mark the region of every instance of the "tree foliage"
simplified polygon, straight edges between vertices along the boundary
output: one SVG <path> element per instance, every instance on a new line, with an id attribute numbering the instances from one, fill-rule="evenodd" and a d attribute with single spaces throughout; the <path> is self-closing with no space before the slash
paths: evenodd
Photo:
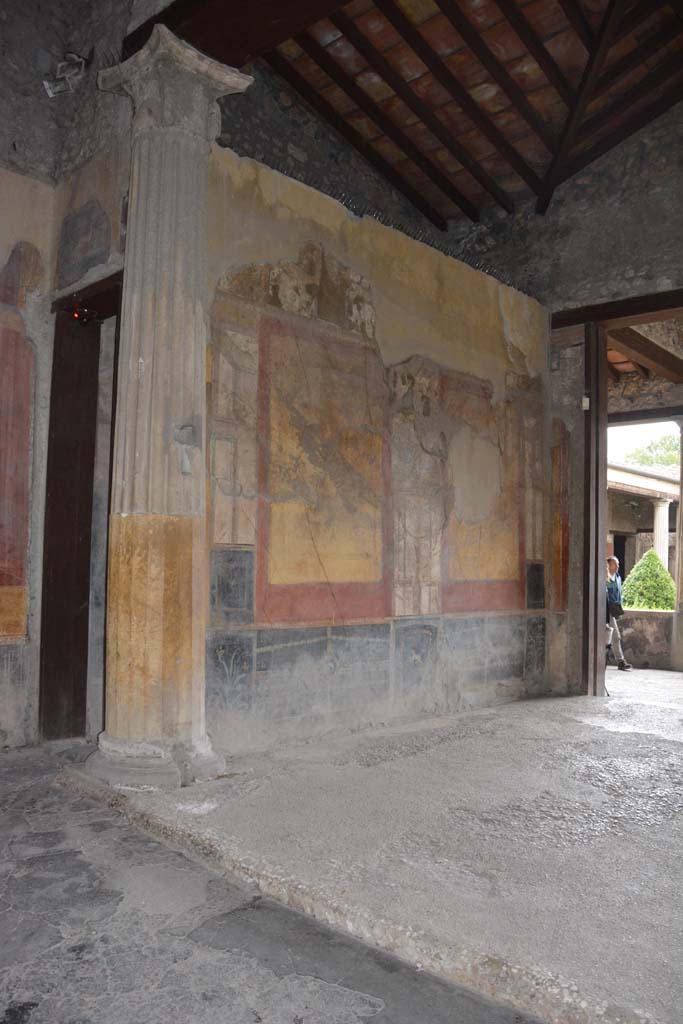
<path id="1" fill-rule="evenodd" d="M 622 598 L 624 608 L 659 610 L 671 610 L 675 609 L 676 590 L 674 580 L 653 548 L 646 552 L 629 573 L 623 585 Z"/>
<path id="2" fill-rule="evenodd" d="M 635 449 L 625 456 L 625 461 L 630 464 L 645 466 L 663 466 L 680 465 L 681 446 L 680 435 L 675 433 L 653 440 L 646 445 Z"/>

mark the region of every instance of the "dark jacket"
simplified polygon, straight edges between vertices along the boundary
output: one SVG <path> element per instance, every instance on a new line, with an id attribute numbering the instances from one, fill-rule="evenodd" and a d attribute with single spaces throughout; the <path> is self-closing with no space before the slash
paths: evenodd
<path id="1" fill-rule="evenodd" d="M 622 581 L 621 576 L 617 573 L 613 580 L 607 579 L 606 588 L 606 620 L 608 623 L 610 618 L 609 611 L 609 603 L 622 603 Z"/>

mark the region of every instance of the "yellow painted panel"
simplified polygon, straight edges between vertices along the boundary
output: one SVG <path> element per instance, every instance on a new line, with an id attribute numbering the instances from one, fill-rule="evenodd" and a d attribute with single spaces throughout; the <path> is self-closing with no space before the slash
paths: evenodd
<path id="1" fill-rule="evenodd" d="M 353 342 L 325 344 L 325 337 L 306 333 L 306 337 L 278 336 L 271 346 L 270 443 L 269 495 L 270 523 L 268 578 L 271 584 L 379 581 L 382 576 L 382 423 L 385 384 L 381 364 L 375 352 Z"/>
<path id="2" fill-rule="evenodd" d="M 460 461 L 450 458 L 451 483 L 454 489 L 454 507 L 448 522 L 448 574 L 451 581 L 495 581 L 518 580 L 520 576 L 520 486 L 520 437 L 517 417 L 510 408 L 498 407 L 489 411 L 488 440 L 484 440 L 466 424 L 452 442 L 455 453 L 459 443 L 467 447 Z M 482 429 L 480 408 L 478 428 Z M 481 472 L 475 471 L 478 462 Z"/>
<path id="3" fill-rule="evenodd" d="M 0 637 L 21 637 L 27 635 L 27 588 L 23 586 L 0 586 Z"/>

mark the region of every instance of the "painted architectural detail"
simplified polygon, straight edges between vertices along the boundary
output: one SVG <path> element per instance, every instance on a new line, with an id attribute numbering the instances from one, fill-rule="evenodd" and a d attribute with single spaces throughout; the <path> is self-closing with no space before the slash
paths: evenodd
<path id="1" fill-rule="evenodd" d="M 27 293 L 36 286 L 42 275 L 42 261 L 36 248 L 29 243 L 19 242 L 13 248 L 7 262 L 0 272 L 0 577 L 0 640 L 24 638 L 28 631 L 28 544 L 29 540 L 31 435 L 32 430 L 35 359 L 32 344 L 25 335 L 21 309 L 25 304 Z"/>
<path id="2" fill-rule="evenodd" d="M 369 283 L 314 242 L 302 244 L 296 258 L 247 265 L 220 277 L 211 308 L 211 348 L 209 357 L 211 522 L 212 526 L 211 624 L 207 640 L 207 711 L 211 732 L 224 749 L 269 742 L 269 738 L 400 714 L 439 712 L 534 693 L 544 685 L 546 661 L 544 418 L 541 381 L 529 373 L 523 350 L 536 351 L 509 296 L 502 330 L 511 368 L 496 383 L 416 355 L 386 367 L 376 340 L 376 313 Z"/>

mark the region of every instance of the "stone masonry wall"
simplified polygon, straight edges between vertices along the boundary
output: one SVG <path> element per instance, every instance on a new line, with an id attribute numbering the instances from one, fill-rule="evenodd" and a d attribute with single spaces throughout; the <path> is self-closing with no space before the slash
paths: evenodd
<path id="1" fill-rule="evenodd" d="M 531 201 L 513 217 L 491 213 L 478 225 L 458 224 L 462 237 L 459 255 L 468 262 L 481 261 L 493 274 L 538 299 L 552 311 L 683 287 L 683 263 L 680 258 L 680 242 L 683 232 L 683 103 L 676 106 L 559 188 L 545 216 L 537 216 Z"/>
<path id="2" fill-rule="evenodd" d="M 628 611 L 619 621 L 625 658 L 637 668 L 648 669 L 671 669 L 671 647 L 673 614 L 669 612 L 637 611 Z"/>

